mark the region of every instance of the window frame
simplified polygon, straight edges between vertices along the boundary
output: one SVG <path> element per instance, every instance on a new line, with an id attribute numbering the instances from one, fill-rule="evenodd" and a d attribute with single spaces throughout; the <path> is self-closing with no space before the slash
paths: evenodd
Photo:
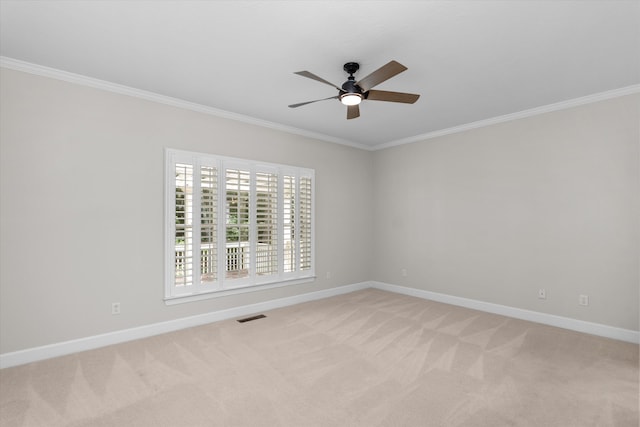
<path id="1" fill-rule="evenodd" d="M 165 289 L 164 302 L 169 305 L 310 282 L 315 280 L 315 170 L 307 168 L 175 149 L 165 147 L 164 190 L 164 256 L 165 264 L 164 275 Z M 227 170 L 241 170 L 249 172 L 249 270 L 247 276 L 239 278 L 227 278 L 227 196 Z M 193 170 L 192 189 L 193 218 L 192 231 L 192 257 L 193 280 L 191 284 L 180 287 L 175 284 L 176 260 L 176 164 L 190 164 Z M 256 181 L 257 174 L 275 174 L 277 178 L 277 238 L 277 271 L 273 274 L 262 275 L 257 273 L 258 215 L 257 201 L 259 196 Z M 215 228 L 216 232 L 216 270 L 217 276 L 213 282 L 200 283 L 200 214 L 200 167 L 215 167 L 217 179 Z M 284 272 L 285 211 L 284 176 L 295 177 L 295 270 Z M 301 230 L 299 223 L 302 212 L 298 211 L 302 181 L 310 181 L 310 197 L 306 197 L 310 205 L 307 214 L 311 216 L 309 237 L 310 255 L 310 267 L 304 271 L 300 251 Z"/>

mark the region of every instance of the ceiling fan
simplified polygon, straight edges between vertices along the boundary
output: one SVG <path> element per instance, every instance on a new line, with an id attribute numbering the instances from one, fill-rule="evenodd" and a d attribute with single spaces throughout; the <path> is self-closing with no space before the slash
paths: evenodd
<path id="1" fill-rule="evenodd" d="M 408 68 L 393 60 L 360 80 L 356 81 L 354 75 L 359 69 L 359 64 L 354 62 L 349 62 L 344 64 L 343 68 L 349 75 L 348 80 L 339 87 L 327 81 L 308 71 L 303 71 L 295 72 L 295 74 L 321 82 L 331 86 L 338 90 L 338 95 L 331 97 L 289 105 L 290 109 L 316 102 L 331 99 L 339 99 L 343 104 L 347 106 L 347 119 L 353 119 L 360 116 L 359 105 L 362 100 L 372 100 L 413 104 L 417 101 L 420 95 L 407 93 L 373 90 L 372 88 L 398 74 L 406 70 Z"/>

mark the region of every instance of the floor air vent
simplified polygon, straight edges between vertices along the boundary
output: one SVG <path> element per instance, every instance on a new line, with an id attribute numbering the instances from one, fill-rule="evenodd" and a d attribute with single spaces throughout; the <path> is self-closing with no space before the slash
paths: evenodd
<path id="1" fill-rule="evenodd" d="M 263 318 L 267 317 L 266 316 L 262 314 L 258 315 L 256 315 L 254 316 L 241 319 L 236 320 L 241 323 L 247 322 Z"/>

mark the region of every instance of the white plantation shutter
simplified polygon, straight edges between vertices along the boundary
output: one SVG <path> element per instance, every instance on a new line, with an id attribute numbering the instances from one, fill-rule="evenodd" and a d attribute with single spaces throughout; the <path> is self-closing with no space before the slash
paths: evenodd
<path id="1" fill-rule="evenodd" d="M 278 176 L 276 173 L 256 172 L 256 179 L 256 235 L 257 240 L 256 251 L 256 274 L 260 276 L 267 276 L 277 274 L 279 269 L 278 262 Z"/>
<path id="2" fill-rule="evenodd" d="M 225 227 L 227 260 L 226 265 L 226 278 L 243 278 L 249 275 L 252 257 L 250 243 L 251 234 L 250 209 L 250 180 L 251 176 L 249 170 L 231 169 L 226 169 L 225 174 L 225 200 L 226 222 Z"/>
<path id="3" fill-rule="evenodd" d="M 179 287 L 190 286 L 193 284 L 193 195 L 193 165 L 187 164 L 179 163 L 174 166 L 175 175 L 174 200 L 174 224 L 173 233 L 175 245 L 175 270 L 174 274 L 175 286 Z"/>
<path id="4" fill-rule="evenodd" d="M 294 176 L 285 175 L 283 180 L 284 184 L 283 189 L 283 224 L 284 268 L 284 273 L 289 273 L 296 270 L 297 250 L 297 240 L 295 239 L 296 221 L 296 180 Z"/>
<path id="5" fill-rule="evenodd" d="M 201 256 L 200 263 L 201 268 L 200 271 L 202 282 L 215 282 L 217 279 L 217 203 L 218 197 L 217 172 L 217 168 L 210 166 L 201 166 L 200 215 L 200 252 Z"/>
<path id="6" fill-rule="evenodd" d="M 217 292 L 222 294 L 233 293 L 241 288 L 300 283 L 314 278 L 313 245 L 313 170 L 167 149 L 166 160 L 166 273 L 165 298 L 169 304 L 174 299 L 189 300 Z"/>
<path id="7" fill-rule="evenodd" d="M 288 273 L 312 270 L 312 231 L 313 227 L 312 216 L 313 183 L 311 174 L 307 176 L 299 174 L 297 176 L 285 175 L 283 180 L 284 184 L 283 188 L 284 194 L 283 200 L 284 204 L 284 213 L 282 217 L 283 225 L 284 251 L 284 272 Z"/>
<path id="8" fill-rule="evenodd" d="M 170 260 L 167 267 L 167 277 L 172 277 L 171 291 L 166 294 L 173 296 L 203 292 L 215 288 L 218 278 L 217 219 L 218 169 L 215 162 L 195 159 L 191 156 L 181 156 L 177 155 L 172 157 L 167 169 L 167 205 L 171 207 L 167 212 L 167 259 Z"/>
<path id="9" fill-rule="evenodd" d="M 300 270 L 310 270 L 312 263 L 312 190 L 312 183 L 310 177 L 301 177 L 299 189 L 299 207 L 298 211 L 299 227 L 300 266 Z"/>

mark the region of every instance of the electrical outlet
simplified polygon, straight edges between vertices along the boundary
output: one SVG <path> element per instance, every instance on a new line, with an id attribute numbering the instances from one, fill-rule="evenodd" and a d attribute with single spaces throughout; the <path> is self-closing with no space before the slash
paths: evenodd
<path id="1" fill-rule="evenodd" d="M 112 303 L 112 308 L 111 313 L 112 315 L 116 315 L 120 314 L 121 310 L 120 304 L 119 302 L 116 302 Z"/>
<path id="2" fill-rule="evenodd" d="M 407 277 L 407 269 L 403 269 L 405 268 L 401 269 L 401 273 L 402 277 Z"/>
<path id="3" fill-rule="evenodd" d="M 326 279 L 331 279 L 331 273 L 332 272 L 328 271 L 326 273 Z"/>
<path id="4" fill-rule="evenodd" d="M 546 290 L 544 288 L 540 288 L 538 291 L 538 298 L 541 299 L 546 299 Z"/>
<path id="5" fill-rule="evenodd" d="M 579 305 L 584 306 L 588 306 L 589 304 L 589 296 L 587 295 L 580 295 L 579 298 Z"/>

